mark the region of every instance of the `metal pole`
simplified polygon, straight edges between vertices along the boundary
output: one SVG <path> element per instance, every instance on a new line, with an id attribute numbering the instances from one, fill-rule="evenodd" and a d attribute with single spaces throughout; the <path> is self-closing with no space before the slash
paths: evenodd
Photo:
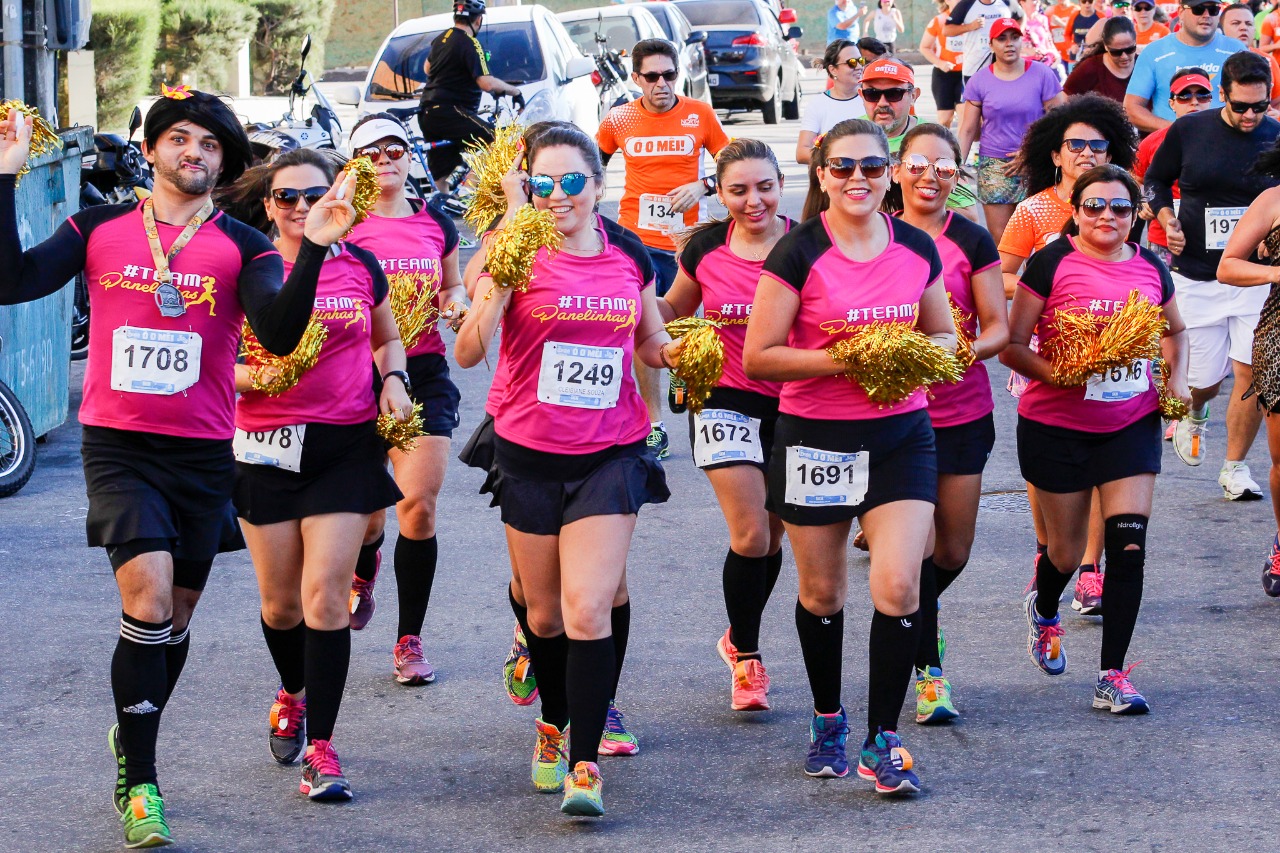
<path id="1" fill-rule="evenodd" d="M 393 0 L 394 12 L 394 27 L 398 28 L 400 24 L 400 15 L 399 0 Z"/>
<path id="2" fill-rule="evenodd" d="M 23 40 L 22 23 L 22 10 L 19 0 L 5 0 L 0 6 L 0 15 L 2 21 L 4 90 L 3 94 L 6 99 L 25 99 L 22 44 Z"/>

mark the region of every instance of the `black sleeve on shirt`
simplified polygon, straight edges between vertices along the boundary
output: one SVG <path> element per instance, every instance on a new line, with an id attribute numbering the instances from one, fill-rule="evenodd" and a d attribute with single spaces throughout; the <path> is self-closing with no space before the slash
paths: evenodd
<path id="1" fill-rule="evenodd" d="M 685 243 L 679 254 L 679 264 L 692 279 L 697 280 L 697 269 L 703 258 L 707 255 L 726 244 L 729 230 L 729 219 L 703 228 Z"/>
<path id="2" fill-rule="evenodd" d="M 965 18 L 973 4 L 976 0 L 963 0 L 953 7 L 951 14 L 946 23 L 950 25 L 960 25 L 965 23 Z"/>
<path id="3" fill-rule="evenodd" d="M 600 154 L 601 161 L 603 166 L 607 167 L 612 156 L 612 153 L 606 153 L 601 149 Z"/>
<path id="4" fill-rule="evenodd" d="M 238 279 L 239 300 L 252 330 L 262 345 L 271 353 L 280 356 L 288 355 L 296 348 L 307 328 L 313 308 L 319 274 L 328 249 L 317 245 L 305 237 L 289 277 L 284 281 L 283 259 L 267 239 L 258 231 L 224 214 L 214 221 L 241 250 L 242 266 Z"/>
<path id="5" fill-rule="evenodd" d="M 780 239 L 765 259 L 763 271 L 788 284 L 797 291 L 801 291 L 813 265 L 832 246 L 820 217 L 813 217 L 791 230 Z"/>
<path id="6" fill-rule="evenodd" d="M 389 283 L 377 259 L 371 252 L 356 245 L 344 242 L 343 246 L 351 253 L 352 257 L 361 262 L 370 274 L 372 281 L 373 305 L 380 305 L 387 298 L 389 291 Z"/>
<path id="7" fill-rule="evenodd" d="M 442 251 L 442 259 L 458 248 L 460 241 L 458 231 L 451 218 L 427 204 L 426 209 L 440 228 L 444 237 L 444 247 Z"/>
<path id="8" fill-rule="evenodd" d="M 1044 300 L 1048 299 L 1052 292 L 1057 269 L 1064 257 L 1075 249 L 1069 240 L 1061 238 L 1050 243 L 1030 257 L 1021 277 L 1020 282 Z"/>
<path id="9" fill-rule="evenodd" d="M 999 263 L 1001 259 L 996 244 L 988 231 L 965 217 L 953 214 L 944 235 L 957 245 L 969 261 L 972 270 L 977 271 Z"/>
<path id="10" fill-rule="evenodd" d="M 1139 245 L 1138 250 L 1141 256 L 1159 275 L 1161 282 L 1161 305 L 1166 304 L 1174 295 L 1175 287 L 1169 270 L 1166 266 L 1155 254 L 1145 247 Z"/>
<path id="11" fill-rule="evenodd" d="M 607 217 L 601 216 L 604 228 L 610 239 L 611 243 L 619 248 L 635 262 L 642 279 L 642 288 L 656 283 L 656 272 L 647 248 L 634 233 Z"/>
<path id="12" fill-rule="evenodd" d="M 933 283 L 943 273 L 943 265 L 935 243 L 928 233 L 905 222 L 895 217 L 889 219 L 891 230 L 891 239 L 907 248 L 929 263 L 929 274 L 926 286 Z"/>
<path id="13" fill-rule="evenodd" d="M 1177 181 L 1182 170 L 1182 146 L 1179 125 L 1176 121 L 1169 128 L 1163 140 L 1155 153 L 1143 179 L 1143 194 L 1156 214 L 1163 208 L 1173 208 L 1172 186 Z"/>

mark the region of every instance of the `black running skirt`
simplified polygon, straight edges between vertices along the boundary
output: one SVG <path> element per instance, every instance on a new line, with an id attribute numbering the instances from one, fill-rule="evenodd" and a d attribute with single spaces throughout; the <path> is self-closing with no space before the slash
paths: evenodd
<path id="1" fill-rule="evenodd" d="M 1019 416 L 1017 430 L 1018 457 L 1023 478 L 1037 488 L 1050 493 L 1071 493 L 1089 490 L 1105 483 L 1143 474 L 1157 474 L 1161 471 L 1162 439 L 1161 419 L 1158 412 L 1153 411 L 1121 429 L 1103 433 L 1094 433 L 1048 425 Z"/>
<path id="2" fill-rule="evenodd" d="M 490 507 L 499 506 L 502 481 L 502 472 L 496 462 L 497 448 L 497 438 L 494 426 L 494 417 L 486 412 L 485 416 L 463 448 L 458 457 L 467 466 L 480 469 L 486 472 L 487 476 L 479 491 L 480 494 L 488 494 L 492 496 Z"/>

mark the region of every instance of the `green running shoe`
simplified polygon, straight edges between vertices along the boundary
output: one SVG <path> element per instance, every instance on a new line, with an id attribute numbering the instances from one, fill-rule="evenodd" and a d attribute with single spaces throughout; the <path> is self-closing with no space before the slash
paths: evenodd
<path id="1" fill-rule="evenodd" d="M 518 706 L 528 706 L 538 698 L 538 688 L 525 637 L 517 621 L 512 647 L 504 663 L 504 682 L 507 693 L 512 702 Z"/>
<path id="2" fill-rule="evenodd" d="M 113 724 L 108 731 L 108 745 L 117 766 L 116 788 L 113 797 L 113 804 L 118 815 L 123 816 L 129 800 L 125 771 L 125 759 L 119 741 L 119 724 Z"/>
<path id="3" fill-rule="evenodd" d="M 163 801 L 156 785 L 151 783 L 144 783 L 132 787 L 129 791 L 125 809 L 120 819 L 124 827 L 125 847 L 129 849 L 151 848 L 171 845 L 173 841 L 170 830 L 165 819 Z"/>
<path id="4" fill-rule="evenodd" d="M 564 796 L 561 806 L 562 813 L 572 816 L 587 817 L 601 817 L 605 812 L 602 797 L 602 781 L 597 763 L 591 762 L 579 762 L 565 781 L 564 788 Z"/>
<path id="5" fill-rule="evenodd" d="M 535 789 L 541 792 L 558 792 L 563 789 L 565 777 L 568 773 L 568 725 L 563 731 L 539 718 L 535 722 L 537 738 L 532 764 L 532 779 Z"/>
<path id="6" fill-rule="evenodd" d="M 951 686 L 939 668 L 930 667 L 926 670 L 917 670 L 915 684 L 917 701 L 916 712 L 916 722 L 925 725 L 947 722 L 959 716 L 951 698 Z"/>

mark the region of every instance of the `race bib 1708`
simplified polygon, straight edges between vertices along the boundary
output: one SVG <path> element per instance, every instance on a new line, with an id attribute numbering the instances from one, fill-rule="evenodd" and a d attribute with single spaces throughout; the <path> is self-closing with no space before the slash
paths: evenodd
<path id="1" fill-rule="evenodd" d="M 294 472 L 300 472 L 306 425 L 291 425 L 263 431 L 247 431 L 237 428 L 233 440 L 233 453 L 236 460 L 242 463 L 275 467 Z"/>
<path id="2" fill-rule="evenodd" d="M 158 330 L 125 326 L 114 330 L 112 340 L 111 385 L 113 390 L 140 394 L 171 395 L 186 391 L 200 379 L 202 338 L 195 332 Z"/>
<path id="3" fill-rule="evenodd" d="M 538 398 L 541 402 L 574 408 L 603 409 L 614 407 L 618 403 L 622 381 L 623 349 L 615 347 L 598 347 L 549 341 L 544 344 L 538 383 Z"/>
<path id="4" fill-rule="evenodd" d="M 786 447 L 786 474 L 785 503 L 801 506 L 854 506 L 863 502 L 868 487 L 869 471 L 869 458 L 867 452 L 849 453 L 838 453 L 803 447 Z"/>
<path id="5" fill-rule="evenodd" d="M 704 409 L 694 417 L 694 456 L 696 467 L 702 467 L 727 462 L 763 462 L 763 451 L 760 440 L 760 420 L 735 411 L 716 409 Z"/>

